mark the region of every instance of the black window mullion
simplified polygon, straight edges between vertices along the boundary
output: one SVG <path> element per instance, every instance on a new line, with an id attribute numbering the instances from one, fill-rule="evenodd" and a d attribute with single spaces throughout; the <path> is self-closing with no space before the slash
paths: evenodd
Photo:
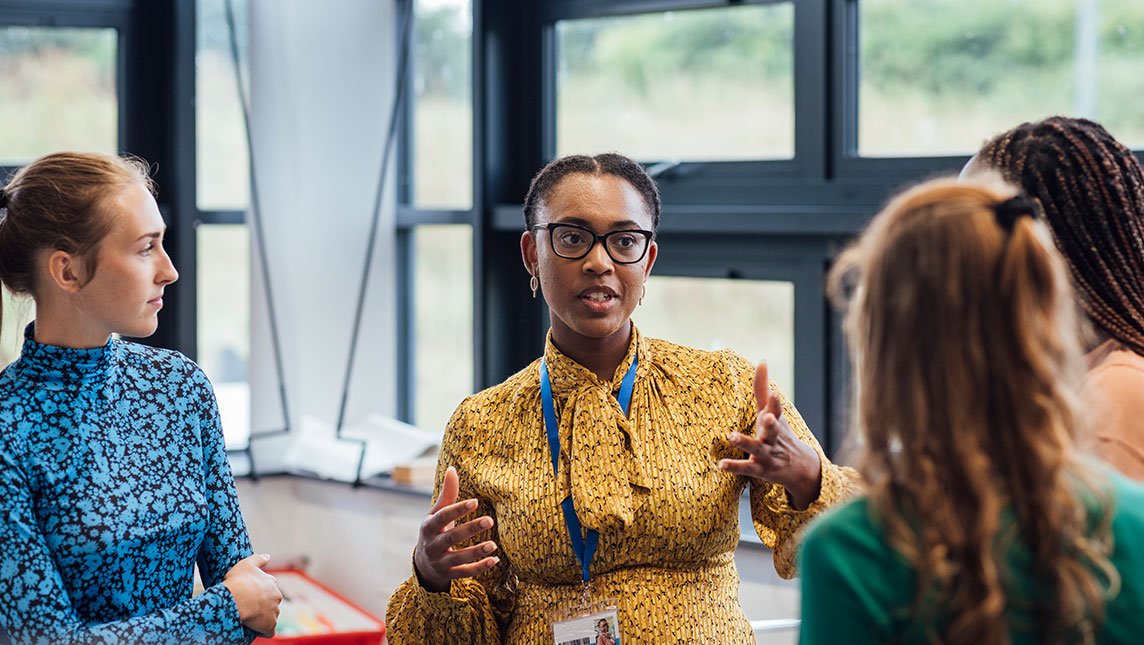
<path id="1" fill-rule="evenodd" d="M 829 0 L 800 0 L 794 4 L 794 99 L 795 159 L 804 177 L 829 178 L 829 139 L 831 132 L 829 128 L 829 62 L 828 31 Z"/>

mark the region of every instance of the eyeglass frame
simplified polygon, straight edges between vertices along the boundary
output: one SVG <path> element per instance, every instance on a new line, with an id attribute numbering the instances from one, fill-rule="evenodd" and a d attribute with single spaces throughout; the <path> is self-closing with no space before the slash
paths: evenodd
<path id="1" fill-rule="evenodd" d="M 550 247 L 555 255 L 563 259 L 576 260 L 582 259 L 590 253 L 597 243 L 602 243 L 606 253 L 613 262 L 624 265 L 637 264 L 645 258 L 655 236 L 655 232 L 641 229 L 619 229 L 600 235 L 582 225 L 559 222 L 551 223 L 535 224 L 529 227 L 529 231 L 547 230 L 549 234 Z M 566 227 L 582 231 L 593 238 L 592 241 L 581 255 L 573 257 L 561 254 L 555 247 L 554 237 L 552 233 L 553 228 Z M 607 243 L 607 237 L 622 233 L 636 233 L 645 236 L 645 245 L 641 255 L 637 260 L 623 261 L 614 257 Z"/>

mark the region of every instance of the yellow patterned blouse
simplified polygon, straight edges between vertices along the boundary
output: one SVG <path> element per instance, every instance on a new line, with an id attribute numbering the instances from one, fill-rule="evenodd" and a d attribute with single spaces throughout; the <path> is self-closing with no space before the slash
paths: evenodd
<path id="1" fill-rule="evenodd" d="M 548 616 L 582 596 L 581 569 L 572 549 L 559 503 L 571 494 L 582 525 L 599 530 L 599 542 L 591 567 L 591 599 L 609 598 L 617 604 L 623 645 L 658 645 L 680 641 L 734 645 L 755 642 L 740 605 L 734 551 L 739 540 L 738 501 L 748 483 L 754 525 L 763 542 L 773 550 L 775 568 L 784 578 L 794 576 L 795 533 L 817 513 L 847 496 L 858 483 L 855 471 L 830 464 L 796 410 L 784 396 L 781 403 L 793 430 L 820 453 L 822 468 L 821 496 L 805 511 L 793 510 L 782 487 L 719 470 L 718 459 L 743 456 L 726 438 L 734 430 L 752 434 L 756 410 L 753 392 L 754 366 L 730 351 L 708 352 L 643 337 L 633 328 L 633 343 L 611 382 L 606 383 L 547 343 L 545 357 L 552 383 L 560 436 L 559 477 L 554 475 L 541 407 L 538 360 L 500 384 L 464 400 L 448 424 L 438 462 L 437 491 L 447 466 L 454 466 L 460 478 L 459 499 L 479 499 L 476 514 L 494 517 L 495 527 L 462 546 L 493 539 L 501 562 L 480 577 L 454 580 L 448 593 L 427 592 L 413 576 L 399 587 L 386 608 L 390 645 L 531 645 L 551 642 Z M 625 418 L 614 396 L 637 350 L 638 360 L 629 418 Z"/>

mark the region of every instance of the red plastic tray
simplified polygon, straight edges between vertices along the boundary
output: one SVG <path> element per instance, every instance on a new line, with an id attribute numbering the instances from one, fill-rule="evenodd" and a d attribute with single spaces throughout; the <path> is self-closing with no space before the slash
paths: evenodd
<path id="1" fill-rule="evenodd" d="M 338 631 L 327 623 L 326 628 L 336 630 L 320 633 L 293 635 L 281 634 L 272 639 L 259 637 L 253 642 L 268 645 L 380 645 L 384 640 L 386 630 L 384 620 L 375 617 L 319 582 L 299 570 L 289 569 L 267 571 L 278 578 L 285 595 L 291 596 L 291 586 L 308 585 L 319 592 L 329 596 L 326 600 L 342 605 L 338 610 L 359 614 L 366 620 L 357 622 L 373 622 L 377 627 L 363 628 L 359 625 L 354 631 Z M 287 617 L 288 608 L 284 606 L 282 615 L 279 620 L 280 629 L 284 626 L 283 622 Z M 291 600 L 299 602 L 296 598 Z"/>

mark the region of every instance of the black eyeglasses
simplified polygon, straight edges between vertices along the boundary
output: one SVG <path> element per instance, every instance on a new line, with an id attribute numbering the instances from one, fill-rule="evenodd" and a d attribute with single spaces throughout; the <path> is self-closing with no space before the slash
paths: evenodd
<path id="1" fill-rule="evenodd" d="M 556 255 L 563 258 L 575 260 L 585 257 L 597 242 L 602 242 L 609 257 L 618 264 L 632 264 L 641 261 L 645 256 L 654 232 L 637 229 L 611 231 L 603 235 L 598 235 L 584 227 L 571 224 L 548 223 L 533 225 L 530 230 L 548 230 L 551 248 Z"/>

